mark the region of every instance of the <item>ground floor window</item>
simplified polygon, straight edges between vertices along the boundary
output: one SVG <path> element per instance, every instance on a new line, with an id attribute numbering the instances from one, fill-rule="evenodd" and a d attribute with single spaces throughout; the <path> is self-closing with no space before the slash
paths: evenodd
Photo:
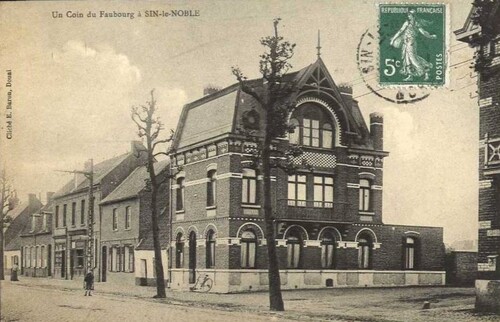
<path id="1" fill-rule="evenodd" d="M 243 232 L 241 236 L 241 268 L 255 268 L 256 253 L 256 249 L 257 241 L 255 233 L 250 230 L 246 230 L 248 231 Z"/>
<path id="2" fill-rule="evenodd" d="M 211 268 L 215 267 L 215 243 L 216 245 L 215 232 L 212 230 L 210 230 L 207 235 L 206 244 L 206 266 L 207 268 Z"/>
<path id="3" fill-rule="evenodd" d="M 184 264 L 184 242 L 183 238 L 182 233 L 178 233 L 176 239 L 176 252 L 175 267 L 178 268 L 182 268 Z"/>
<path id="4" fill-rule="evenodd" d="M 134 251 L 133 246 L 112 246 L 110 249 L 110 254 L 108 262 L 109 266 L 109 271 L 114 272 L 134 272 Z"/>
<path id="5" fill-rule="evenodd" d="M 322 268 L 333 268 L 334 266 L 335 240 L 332 233 L 330 232 L 326 232 L 323 236 L 321 243 L 321 262 Z"/>
<path id="6" fill-rule="evenodd" d="M 289 235 L 287 239 L 287 264 L 288 268 L 300 268 L 300 263 L 302 248 L 302 239 L 299 232 L 296 230 L 292 230 Z"/>
<path id="7" fill-rule="evenodd" d="M 371 255 L 372 248 L 372 244 L 371 240 L 368 236 L 364 236 L 358 239 L 358 267 L 361 269 L 367 269 L 371 268 L 371 261 L 372 253 Z"/>
<path id="8" fill-rule="evenodd" d="M 405 240 L 404 247 L 404 269 L 408 269 L 408 270 L 417 268 L 416 267 L 416 241 L 415 239 L 411 237 L 407 237 Z"/>

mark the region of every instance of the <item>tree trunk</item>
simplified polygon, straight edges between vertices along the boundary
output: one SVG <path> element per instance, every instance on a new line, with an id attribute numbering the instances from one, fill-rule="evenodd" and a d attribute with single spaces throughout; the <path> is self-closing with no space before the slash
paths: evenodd
<path id="1" fill-rule="evenodd" d="M 268 268 L 269 288 L 270 310 L 275 311 L 284 311 L 284 305 L 281 292 L 281 286 L 277 253 L 276 249 L 275 232 L 272 210 L 271 197 L 271 169 L 270 165 L 271 139 L 267 129 L 268 124 L 266 127 L 266 132 L 264 140 L 264 145 L 262 153 L 262 168 L 264 189 L 264 212 L 266 232 L 266 238 L 268 254 L 269 267 Z"/>
<path id="2" fill-rule="evenodd" d="M 161 247 L 159 239 L 159 228 L 157 215 L 157 202 L 158 184 L 156 180 L 156 175 L 154 171 L 153 154 L 151 151 L 148 156 L 148 168 L 150 176 L 152 193 L 151 194 L 151 208 L 152 224 L 153 240 L 155 260 L 156 279 L 157 293 L 156 298 L 166 298 L 165 284 L 164 273 L 163 269 Z M 152 146 L 148 143 L 148 149 Z"/>

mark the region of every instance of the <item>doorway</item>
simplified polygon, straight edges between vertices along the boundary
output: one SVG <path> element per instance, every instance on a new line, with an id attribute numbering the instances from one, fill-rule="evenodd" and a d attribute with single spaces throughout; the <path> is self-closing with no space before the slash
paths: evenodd
<path id="1" fill-rule="evenodd" d="M 107 248 L 108 247 L 104 246 L 102 248 L 102 256 L 101 261 L 102 259 L 102 266 L 101 264 L 102 270 L 102 282 L 106 282 L 107 275 Z"/>

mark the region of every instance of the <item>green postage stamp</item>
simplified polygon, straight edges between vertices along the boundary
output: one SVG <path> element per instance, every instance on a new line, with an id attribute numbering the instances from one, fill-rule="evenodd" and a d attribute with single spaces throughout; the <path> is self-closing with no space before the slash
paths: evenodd
<path id="1" fill-rule="evenodd" d="M 400 4 L 379 4 L 379 82 L 381 86 L 387 85 L 408 86 L 431 86 L 436 87 L 444 86 L 447 81 L 446 65 L 447 31 L 447 8 L 445 4 L 419 4 L 404 3 Z"/>

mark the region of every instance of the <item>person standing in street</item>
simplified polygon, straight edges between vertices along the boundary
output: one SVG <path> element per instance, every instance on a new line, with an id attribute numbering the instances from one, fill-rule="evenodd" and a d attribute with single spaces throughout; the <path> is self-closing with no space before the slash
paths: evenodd
<path id="1" fill-rule="evenodd" d="M 94 276 L 91 270 L 90 269 L 86 275 L 85 274 L 84 280 L 85 296 L 92 296 L 91 293 L 92 288 L 93 290 Z"/>
<path id="2" fill-rule="evenodd" d="M 19 281 L 18 278 L 18 271 L 19 269 L 17 264 L 13 264 L 11 271 L 11 279 L 9 280 L 14 281 Z"/>

